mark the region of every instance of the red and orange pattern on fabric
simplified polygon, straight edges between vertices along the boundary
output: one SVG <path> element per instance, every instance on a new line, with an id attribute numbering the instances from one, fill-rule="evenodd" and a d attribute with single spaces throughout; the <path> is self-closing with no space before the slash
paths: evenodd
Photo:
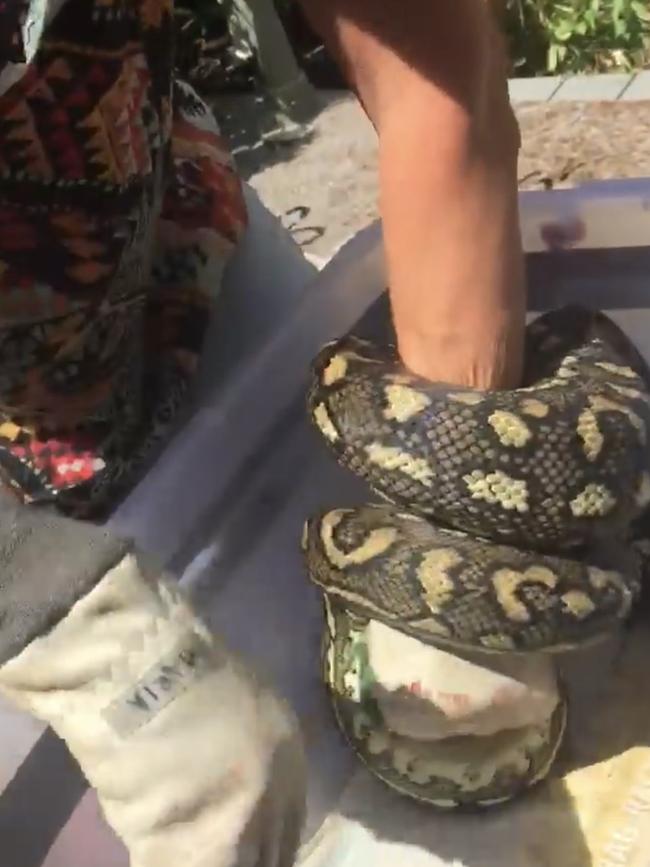
<path id="1" fill-rule="evenodd" d="M 46 3 L 0 3 L 0 422 L 0 475 L 29 502 L 52 501 L 76 515 L 99 515 L 127 490 L 169 434 L 183 404 L 196 367 L 217 286 L 209 285 L 215 274 L 214 262 L 225 261 L 247 223 L 240 182 L 211 112 L 188 85 L 173 80 L 171 3 L 166 0 L 47 0 Z M 29 45 L 27 27 L 37 14 L 39 45 Z"/>

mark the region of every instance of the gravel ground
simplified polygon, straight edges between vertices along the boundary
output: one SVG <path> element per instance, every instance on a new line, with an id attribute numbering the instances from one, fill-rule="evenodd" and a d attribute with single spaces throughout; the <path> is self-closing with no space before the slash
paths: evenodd
<path id="1" fill-rule="evenodd" d="M 354 99 L 346 96 L 322 95 L 323 107 L 314 122 L 311 138 L 300 145 L 271 145 L 261 142 L 260 131 L 265 110 L 263 100 L 247 97 L 232 97 L 215 104 L 224 132 L 229 135 L 240 169 L 270 210 L 282 217 L 306 252 L 328 258 L 342 242 L 377 217 L 376 137 L 369 123 Z M 521 104 L 517 108 L 523 140 L 519 174 L 522 188 L 569 186 L 592 179 L 650 176 L 650 102 L 576 103 Z"/>

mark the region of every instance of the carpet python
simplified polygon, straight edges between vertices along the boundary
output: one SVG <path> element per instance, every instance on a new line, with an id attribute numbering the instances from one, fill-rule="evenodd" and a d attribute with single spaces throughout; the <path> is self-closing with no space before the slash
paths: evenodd
<path id="1" fill-rule="evenodd" d="M 567 720 L 564 698 L 546 724 L 483 738 L 454 738 L 437 742 L 416 742 L 387 730 L 350 648 L 372 618 L 451 652 L 518 653 L 567 651 L 608 635 L 624 621 L 640 591 L 641 570 L 631 529 L 650 504 L 650 375 L 641 356 L 621 330 L 602 313 L 568 306 L 542 315 L 527 327 L 523 385 L 517 390 L 484 392 L 429 382 L 406 371 L 393 347 L 379 346 L 350 335 L 326 346 L 315 360 L 308 402 L 309 417 L 340 463 L 365 480 L 383 502 L 321 513 L 306 523 L 303 544 L 310 577 L 323 592 L 327 616 L 324 644 L 324 672 L 340 727 L 363 761 L 387 784 L 405 794 L 442 808 L 486 806 L 507 800 L 547 775 L 560 745 Z"/>

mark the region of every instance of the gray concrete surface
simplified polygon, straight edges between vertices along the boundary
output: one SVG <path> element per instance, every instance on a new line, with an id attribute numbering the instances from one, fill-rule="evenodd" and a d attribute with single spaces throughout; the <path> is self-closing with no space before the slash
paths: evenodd
<path id="1" fill-rule="evenodd" d="M 320 106 L 307 141 L 290 145 L 264 143 L 261 133 L 262 102 L 257 97 L 232 97 L 217 101 L 216 107 L 242 172 L 269 208 L 281 217 L 305 252 L 317 259 L 329 258 L 342 242 L 378 216 L 377 145 L 374 131 L 354 98 L 345 93 L 319 93 Z M 588 180 L 650 176 L 650 72 L 632 76 L 596 76 L 588 78 L 519 80 L 511 92 L 521 127 L 523 143 L 520 159 L 519 175 L 521 188 L 542 188 L 571 186 Z"/>
<path id="2" fill-rule="evenodd" d="M 512 79 L 509 84 L 511 97 L 514 102 L 577 101 L 587 102 L 624 100 L 629 101 L 646 100 L 650 99 L 650 71 L 634 73 L 618 73 L 591 75 L 577 75 L 564 77 L 554 76 Z"/>

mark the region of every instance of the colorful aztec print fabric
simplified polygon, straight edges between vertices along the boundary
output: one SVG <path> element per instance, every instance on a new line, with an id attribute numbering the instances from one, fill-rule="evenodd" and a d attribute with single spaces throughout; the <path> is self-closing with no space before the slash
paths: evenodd
<path id="1" fill-rule="evenodd" d="M 186 401 L 224 263 L 247 224 L 242 189 L 212 113 L 191 88 L 173 77 L 172 0 L 0 0 L 0 476 L 27 502 L 56 502 L 64 512 L 81 517 L 100 517 L 132 485 L 170 433 Z"/>

